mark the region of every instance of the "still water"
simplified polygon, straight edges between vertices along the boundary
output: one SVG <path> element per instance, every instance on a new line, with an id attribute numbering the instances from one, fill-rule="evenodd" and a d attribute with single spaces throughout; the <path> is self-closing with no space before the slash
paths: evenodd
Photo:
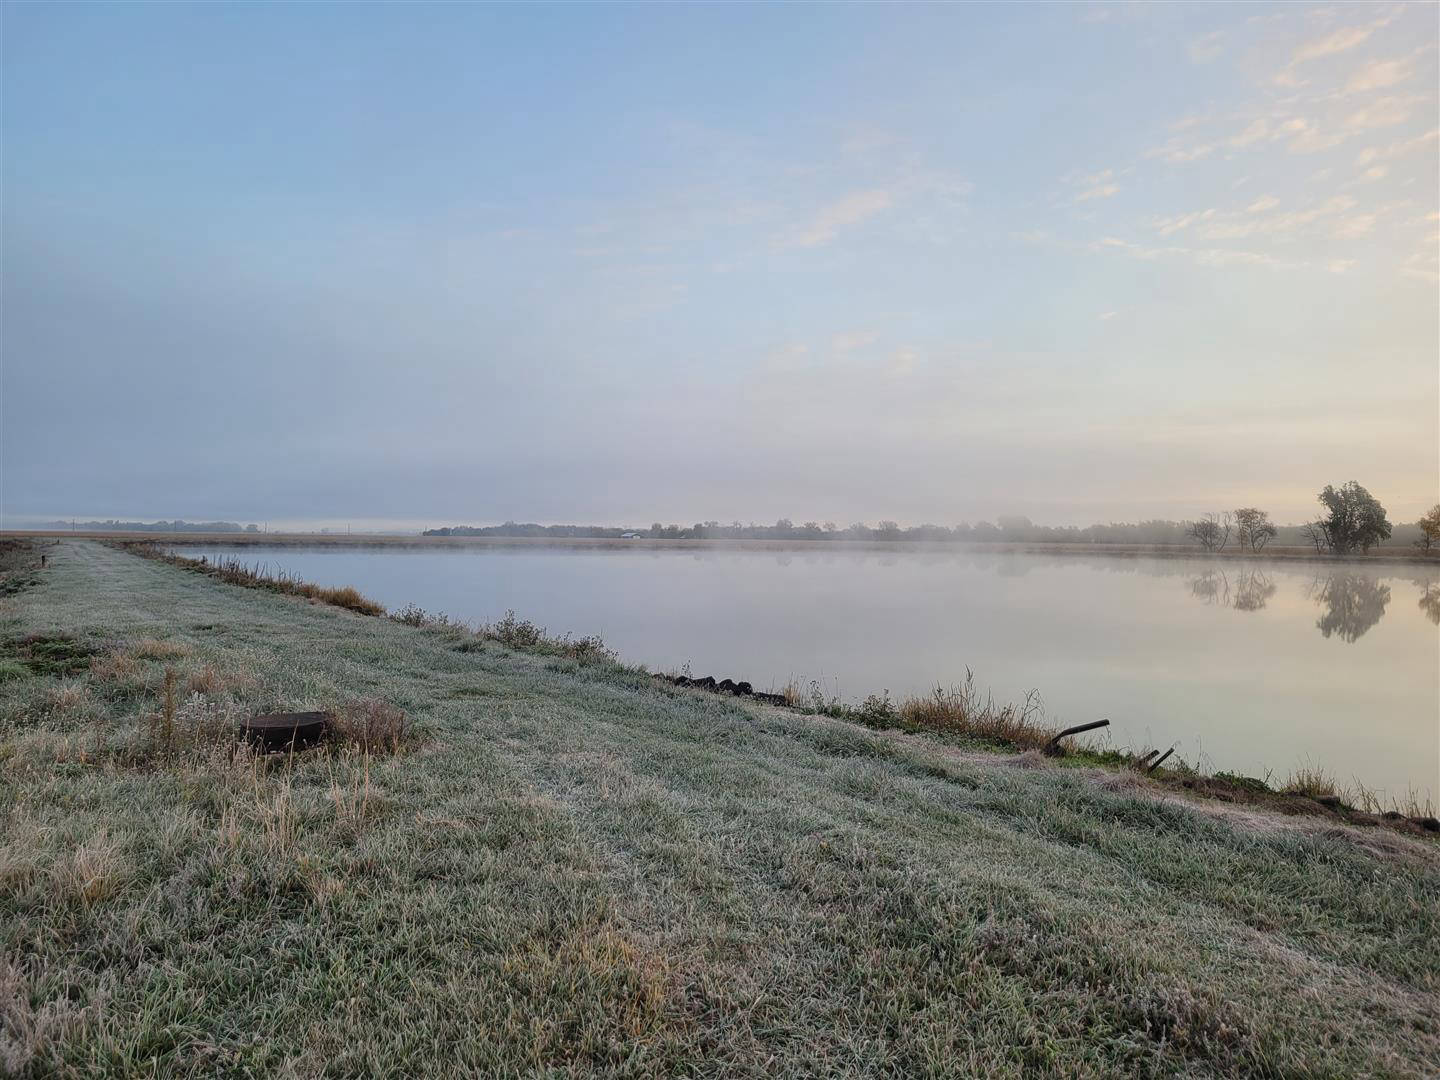
<path id="1" fill-rule="evenodd" d="M 818 680 L 825 692 L 855 702 L 871 692 L 916 693 L 963 680 L 967 668 L 1000 700 L 1039 691 L 1048 721 L 1066 725 L 1109 716 L 1113 746 L 1177 746 L 1177 755 L 1207 767 L 1282 778 L 1297 766 L 1314 765 L 1392 795 L 1440 795 L 1440 569 L 1413 565 L 1036 555 L 955 550 L 503 547 L 409 548 L 187 548 L 185 555 L 233 556 L 323 584 L 351 584 L 395 611 L 410 603 L 472 622 L 494 620 L 509 608 L 556 633 L 599 634 L 625 658 L 651 667 L 750 680 L 758 690 Z"/>

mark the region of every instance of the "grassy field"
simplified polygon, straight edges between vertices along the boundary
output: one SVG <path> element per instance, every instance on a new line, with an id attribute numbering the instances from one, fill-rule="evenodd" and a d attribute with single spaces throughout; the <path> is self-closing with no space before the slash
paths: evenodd
<path id="1" fill-rule="evenodd" d="M 1419 837 L 1182 800 L 1131 776 L 1045 764 L 671 687 L 595 653 L 541 656 L 442 627 L 417 627 L 217 580 L 87 541 L 63 540 L 40 571 L 16 562 L 0 616 L 0 1070 L 18 1075 L 945 1076 L 1432 1076 L 1440 1071 L 1440 846 Z M 260 760 L 235 751 L 232 724 L 254 710 L 350 707 L 396 706 L 409 718 L 398 752 L 367 752 L 357 740 Z"/>

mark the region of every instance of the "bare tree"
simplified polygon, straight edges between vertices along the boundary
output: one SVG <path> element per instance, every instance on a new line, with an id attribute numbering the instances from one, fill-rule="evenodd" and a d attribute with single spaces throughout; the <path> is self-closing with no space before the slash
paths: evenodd
<path id="1" fill-rule="evenodd" d="M 1322 554 L 1329 553 L 1332 547 L 1328 526 L 1324 519 L 1317 519 L 1305 524 L 1302 528 L 1305 537 L 1314 547 L 1317 553 Z"/>
<path id="2" fill-rule="evenodd" d="M 1219 552 L 1224 550 L 1230 539 L 1233 527 L 1232 515 L 1227 511 L 1222 513 L 1207 513 L 1201 519 L 1191 522 L 1186 529 L 1186 534 L 1197 541 L 1207 551 Z"/>
<path id="3" fill-rule="evenodd" d="M 1242 547 L 1247 547 L 1253 552 L 1257 552 L 1278 534 L 1278 529 L 1270 520 L 1267 512 L 1253 507 L 1245 507 L 1234 510 L 1237 544 Z"/>

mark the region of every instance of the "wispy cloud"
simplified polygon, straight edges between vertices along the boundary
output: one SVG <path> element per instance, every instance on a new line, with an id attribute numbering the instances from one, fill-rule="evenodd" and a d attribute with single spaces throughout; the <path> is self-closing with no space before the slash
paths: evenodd
<path id="1" fill-rule="evenodd" d="M 1203 159 L 1209 156 L 1215 151 L 1216 147 L 1214 143 L 1195 143 L 1187 145 L 1181 140 L 1172 138 L 1162 145 L 1145 152 L 1144 158 L 1158 158 L 1173 163 L 1186 163 Z"/>
<path id="2" fill-rule="evenodd" d="M 1212 208 L 1204 211 L 1191 212 L 1168 217 L 1155 219 L 1152 224 L 1161 237 L 1166 237 L 1185 230 L 1198 222 L 1211 219 L 1219 212 Z"/>
<path id="3" fill-rule="evenodd" d="M 1368 234 L 1373 228 L 1377 219 L 1375 214 L 1360 214 L 1346 217 L 1339 220 L 1336 224 L 1334 234 L 1337 238 L 1348 239 L 1357 238 Z"/>
<path id="4" fill-rule="evenodd" d="M 1440 132 L 1415 130 L 1419 119 L 1434 117 L 1435 97 L 1412 92 L 1423 78 L 1433 78 L 1433 49 L 1407 48 L 1418 22 L 1404 7 L 1332 7 L 1298 13 L 1293 10 L 1217 33 L 1204 33 L 1186 43 L 1192 60 L 1198 63 L 1219 57 L 1211 54 L 1234 52 L 1237 78 L 1245 79 L 1259 61 L 1258 81 L 1247 93 L 1241 86 L 1229 109 L 1215 105 L 1189 108 L 1147 150 L 1141 149 L 1134 168 L 1152 172 L 1145 182 L 1110 191 L 1107 176 L 1061 178 L 1076 188 L 1067 202 L 1073 207 L 1097 198 L 1114 198 L 1107 208 L 1108 230 L 1124 229 L 1129 190 L 1141 188 L 1156 196 L 1177 183 L 1202 197 L 1195 209 L 1178 209 L 1132 221 L 1158 242 L 1146 243 L 1143 232 L 1116 232 L 1091 246 L 1141 259 L 1184 259 L 1202 265 L 1345 271 L 1362 251 L 1383 254 L 1398 269 L 1404 256 L 1393 249 L 1404 241 L 1396 207 L 1414 206 L 1414 186 L 1426 178 L 1407 174 L 1396 162 L 1404 156 L 1433 153 Z M 1335 150 L 1361 142 L 1355 170 L 1336 168 Z M 1322 157 L 1321 169 L 1305 168 L 1299 158 Z M 1231 161 L 1246 161 L 1233 175 L 1224 175 Z M 1393 141 L 1374 143 L 1375 134 L 1391 132 Z M 1411 201 L 1392 201 L 1412 185 Z M 1077 225 L 1094 221 L 1094 214 L 1076 217 Z"/>
<path id="5" fill-rule="evenodd" d="M 1326 219 L 1336 217 L 1357 207 L 1357 200 L 1349 195 L 1339 195 L 1302 208 L 1278 214 L 1267 213 L 1281 204 L 1279 200 L 1271 196 L 1262 197 L 1241 210 L 1220 211 L 1213 209 L 1154 220 L 1152 224 L 1161 237 L 1166 237 L 1188 229 L 1204 239 L 1215 241 L 1244 239 L 1257 236 L 1284 236 L 1302 233 Z"/>
<path id="6" fill-rule="evenodd" d="M 1196 248 L 1174 245 L 1159 247 L 1150 247 L 1114 237 L 1104 237 L 1097 245 L 1099 249 L 1119 252 L 1141 260 L 1151 261 L 1169 257 L 1183 257 L 1203 266 L 1222 268 L 1245 265 L 1268 267 L 1276 269 L 1306 265 L 1266 253 L 1248 250 L 1224 248 Z"/>
<path id="7" fill-rule="evenodd" d="M 1179 164 L 1205 160 L 1222 148 L 1259 150 L 1272 143 L 1282 144 L 1292 154 L 1313 154 L 1329 150 L 1366 131 L 1401 125 L 1409 120 L 1421 98 L 1386 96 L 1342 114 L 1329 111 L 1323 118 L 1290 108 L 1271 110 L 1270 114 L 1249 118 L 1242 129 L 1231 135 L 1219 138 L 1215 136 L 1186 139 L 1173 136 L 1164 143 L 1145 152 L 1144 157 Z M 1319 108 L 1311 102 L 1311 109 Z"/>
<path id="8" fill-rule="evenodd" d="M 1117 251 L 1142 260 L 1152 260 L 1177 256 L 1188 258 L 1199 264 L 1214 267 L 1226 267 L 1240 265 L 1252 265 L 1278 268 L 1299 265 L 1293 262 L 1273 256 L 1267 253 L 1237 249 L 1207 248 L 1194 248 L 1175 245 L 1160 247 L 1150 247 L 1115 237 L 1103 237 L 1098 246 L 1103 250 Z"/>
<path id="9" fill-rule="evenodd" d="M 1331 149 L 1338 145 L 1348 137 L 1348 132 L 1325 131 L 1314 121 L 1302 118 L 1293 118 L 1281 126 L 1280 132 L 1289 137 L 1285 147 L 1292 153 L 1303 154 L 1316 153 Z"/>
<path id="10" fill-rule="evenodd" d="M 1388 88 L 1409 80 L 1414 72 L 1413 62 L 1410 57 L 1370 61 L 1354 73 L 1346 85 L 1346 90 L 1351 93 L 1360 93 Z"/>
<path id="11" fill-rule="evenodd" d="M 831 346 L 834 351 L 840 353 L 848 353 L 875 343 L 879 337 L 878 332 L 873 330 L 857 330 L 834 334 L 831 340 Z"/>
<path id="12" fill-rule="evenodd" d="M 832 241 L 841 230 L 861 223 L 891 208 L 895 200 L 889 191 L 880 188 L 854 192 L 823 206 L 808 224 L 777 239 L 778 246 L 809 248 L 823 245 Z"/>
<path id="13" fill-rule="evenodd" d="M 1131 170 L 1125 169 L 1106 168 L 1099 171 L 1090 173 L 1075 171 L 1061 177 L 1061 182 L 1067 186 L 1079 189 L 1069 201 L 1074 204 L 1113 197 L 1122 190 L 1116 180 Z"/>
<path id="14" fill-rule="evenodd" d="M 1409 98 L 1385 97 L 1352 112 L 1347 116 L 1344 122 L 1347 129 L 1354 132 L 1401 125 L 1409 120 L 1413 106 L 1419 103 L 1419 99 Z"/>
<path id="15" fill-rule="evenodd" d="M 1389 23 L 1390 19 L 1386 17 L 1365 25 L 1356 25 L 1341 27 L 1326 34 L 1303 43 L 1295 49 L 1289 62 L 1272 80 L 1279 86 L 1293 87 L 1304 85 L 1298 71 L 1302 65 L 1350 50 L 1363 44 L 1379 29 Z"/>
<path id="16" fill-rule="evenodd" d="M 1374 31 L 1388 22 L 1386 18 L 1370 25 L 1342 27 L 1322 37 L 1306 42 L 1296 49 L 1291 64 L 1296 65 L 1343 52 L 1362 44 L 1372 35 Z"/>
<path id="17" fill-rule="evenodd" d="M 1266 138 L 1270 132 L 1270 125 L 1264 117 L 1259 117 L 1254 120 L 1242 131 L 1228 140 L 1229 145 L 1236 148 L 1241 148 L 1258 142 Z"/>
<path id="18" fill-rule="evenodd" d="M 1372 147 L 1362 150 L 1357 157 L 1356 164 L 1362 166 L 1376 162 L 1393 160 L 1419 150 L 1440 139 L 1440 129 L 1434 129 L 1409 139 L 1398 140 L 1384 147 Z"/>
<path id="19" fill-rule="evenodd" d="M 1218 58 L 1224 50 L 1222 43 L 1224 36 L 1223 31 L 1213 31 L 1193 40 L 1189 43 L 1188 51 L 1192 61 L 1198 64 L 1208 63 Z"/>

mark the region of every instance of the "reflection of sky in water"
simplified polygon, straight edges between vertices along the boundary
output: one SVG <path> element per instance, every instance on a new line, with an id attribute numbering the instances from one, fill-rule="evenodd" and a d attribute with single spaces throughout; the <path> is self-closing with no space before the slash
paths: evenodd
<path id="1" fill-rule="evenodd" d="M 1178 743 L 1180 754 L 1218 768 L 1282 774 L 1307 761 L 1392 792 L 1412 787 L 1440 794 L 1440 575 L 1409 565 L 994 554 L 953 551 L 543 548 L 442 549 L 242 549 L 232 553 L 326 584 L 353 584 L 394 609 L 409 603 L 473 621 L 494 619 L 510 608 L 556 632 L 601 633 L 625 658 L 675 670 L 688 661 L 696 674 L 744 677 L 761 689 L 814 678 L 852 701 L 872 691 L 917 692 L 962 679 L 968 666 L 999 697 L 1015 699 L 1032 687 L 1042 692 L 1049 718 L 1071 724 L 1108 715 L 1117 745 Z M 187 554 L 231 554 L 223 549 L 186 548 Z"/>

